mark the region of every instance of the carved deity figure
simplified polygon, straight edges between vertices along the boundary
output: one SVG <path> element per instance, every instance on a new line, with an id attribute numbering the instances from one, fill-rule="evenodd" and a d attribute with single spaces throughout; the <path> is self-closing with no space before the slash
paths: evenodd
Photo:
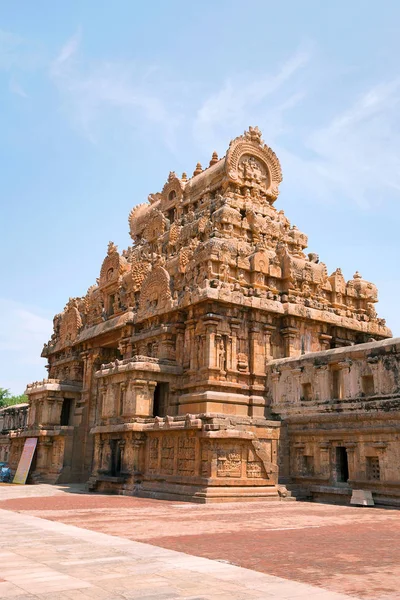
<path id="1" fill-rule="evenodd" d="M 244 181 L 254 182 L 260 184 L 266 178 L 259 163 L 255 158 L 251 156 L 243 160 L 239 167 L 240 172 Z"/>
<path id="2" fill-rule="evenodd" d="M 222 372 L 226 370 L 226 355 L 225 344 L 223 338 L 221 338 L 218 345 L 218 364 L 219 368 Z"/>

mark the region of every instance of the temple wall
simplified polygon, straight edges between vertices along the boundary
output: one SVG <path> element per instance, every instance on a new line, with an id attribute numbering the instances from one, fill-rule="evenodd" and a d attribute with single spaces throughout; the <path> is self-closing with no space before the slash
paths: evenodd
<path id="1" fill-rule="evenodd" d="M 270 409 L 283 420 L 285 433 L 282 437 L 280 465 L 280 476 L 300 485 L 314 498 L 348 502 L 353 489 L 370 489 L 379 503 L 400 504 L 400 475 L 398 466 L 400 459 L 400 338 L 305 355 L 299 358 L 271 361 L 268 371 L 268 381 Z"/>
<path id="2" fill-rule="evenodd" d="M 31 437 L 39 438 L 32 464 L 29 481 L 34 482 L 59 483 L 74 480 L 72 469 L 73 459 L 79 460 L 79 446 L 74 439 L 80 427 L 81 417 L 77 408 L 80 397 L 80 384 L 74 383 L 62 384 L 58 379 L 48 379 L 28 385 L 26 392 L 29 399 L 29 409 L 22 428 L 10 430 L 8 434 L 9 442 L 9 463 L 12 470 L 16 471 L 26 438 Z"/>
<path id="3" fill-rule="evenodd" d="M 10 458 L 12 454 L 11 449 L 11 441 L 10 437 L 12 432 L 24 430 L 27 424 L 29 411 L 29 403 L 24 403 L 22 404 L 14 405 L 0 409 L 0 462 L 9 462 Z"/>
<path id="4" fill-rule="evenodd" d="M 211 417 L 188 415 L 184 417 L 167 417 L 163 419 L 137 421 L 130 426 L 96 427 L 92 432 L 95 437 L 95 457 L 91 485 L 94 489 L 151 497 L 207 502 L 215 500 L 245 500 L 279 498 L 277 483 L 278 470 L 277 463 L 280 423 L 276 421 L 230 418 L 225 415 Z"/>

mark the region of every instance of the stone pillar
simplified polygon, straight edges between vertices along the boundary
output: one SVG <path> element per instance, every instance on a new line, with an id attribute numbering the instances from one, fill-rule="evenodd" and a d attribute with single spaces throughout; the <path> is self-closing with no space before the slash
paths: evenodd
<path id="1" fill-rule="evenodd" d="M 145 459 L 144 455 L 145 445 L 145 437 L 143 433 L 138 433 L 134 432 L 132 440 L 132 451 L 133 456 L 132 465 L 134 474 L 139 474 L 143 472 Z"/>
<path id="2" fill-rule="evenodd" d="M 39 427 L 41 427 L 42 426 L 44 409 L 44 398 L 39 398 L 36 403 L 37 405 L 36 416 L 36 420 L 35 424 Z"/>
<path id="3" fill-rule="evenodd" d="M 126 398 L 127 388 L 129 384 L 129 380 L 128 382 L 124 382 L 119 385 L 119 408 L 118 412 L 119 416 L 126 416 L 125 406 L 126 404 Z"/>
<path id="4" fill-rule="evenodd" d="M 320 366 L 315 366 L 314 369 L 315 378 L 314 383 L 314 393 L 317 401 L 322 401 L 327 400 L 331 398 L 329 375 L 329 367 L 326 365 L 322 365 Z"/>
<path id="5" fill-rule="evenodd" d="M 196 320 L 190 318 L 186 323 L 186 329 L 188 337 L 188 347 L 185 347 L 185 352 L 189 357 L 189 371 L 196 371 L 196 353 L 194 336 L 194 332 L 196 325 Z"/>
<path id="6" fill-rule="evenodd" d="M 56 426 L 60 424 L 61 418 L 61 414 L 63 402 L 63 398 L 54 396 L 50 397 L 50 396 L 46 399 L 48 400 L 49 420 L 49 424 Z"/>
<path id="7" fill-rule="evenodd" d="M 218 368 L 217 361 L 215 338 L 218 323 L 219 319 L 211 317 L 208 317 L 203 321 L 206 332 L 205 337 L 204 368 L 207 369 L 214 369 Z"/>
<path id="8" fill-rule="evenodd" d="M 302 370 L 301 368 L 297 368 L 295 369 L 291 369 L 291 373 L 293 377 L 294 390 L 293 391 L 293 399 L 297 404 L 298 402 L 299 404 L 302 393 L 301 385 L 300 384 L 300 379 L 302 374 Z"/>
<path id="9" fill-rule="evenodd" d="M 271 406 L 278 404 L 280 399 L 279 398 L 279 381 L 281 374 L 279 371 L 273 371 L 271 374 L 271 383 L 272 401 Z"/>
<path id="10" fill-rule="evenodd" d="M 281 332 L 284 342 L 284 351 L 285 357 L 292 357 L 298 354 L 295 343 L 296 343 L 296 339 L 298 335 L 298 330 L 294 327 L 287 327 L 283 329 L 282 328 Z"/>
<path id="11" fill-rule="evenodd" d="M 38 439 L 37 458 L 36 467 L 36 471 L 44 471 L 44 472 L 48 471 L 51 465 L 51 459 L 52 439 L 47 437 L 43 437 Z"/>
<path id="12" fill-rule="evenodd" d="M 264 330 L 265 360 L 266 363 L 273 359 L 271 338 L 275 330 L 273 326 L 271 325 L 264 325 Z"/>
<path id="13" fill-rule="evenodd" d="M 174 331 L 176 335 L 176 346 L 175 353 L 176 359 L 181 361 L 182 366 L 183 366 L 184 360 L 184 342 L 185 326 L 182 324 L 178 324 L 174 326 Z"/>
<path id="14" fill-rule="evenodd" d="M 104 386 L 105 388 L 105 393 L 103 394 L 102 405 L 102 418 L 108 418 L 113 416 L 113 395 L 112 384 L 109 382 Z"/>
<path id="15" fill-rule="evenodd" d="M 265 344 L 262 343 L 261 338 L 261 330 L 259 325 L 253 325 L 250 330 L 249 334 L 250 340 L 250 373 L 254 375 L 258 375 L 262 376 L 265 375 Z"/>
<path id="16" fill-rule="evenodd" d="M 130 387 L 129 410 L 132 411 L 130 415 L 137 417 L 148 417 L 153 415 L 154 392 L 157 382 L 138 379 L 133 379 L 131 382 Z"/>
<path id="17" fill-rule="evenodd" d="M 346 448 L 348 462 L 349 480 L 355 480 L 359 478 L 357 471 L 356 454 L 357 444 L 352 442 L 348 442 L 344 444 Z"/>
<path id="18" fill-rule="evenodd" d="M 350 373 L 352 361 L 346 360 L 339 363 L 338 364 L 341 370 L 342 382 L 342 398 L 348 398 L 352 396 L 352 389 Z M 356 387 L 353 394 L 356 396 L 358 391 Z"/>
<path id="19" fill-rule="evenodd" d="M 381 377 L 380 364 L 377 362 L 373 362 L 368 359 L 367 360 L 367 364 L 368 362 L 371 372 L 372 377 L 373 375 L 374 390 L 375 394 L 380 394 L 385 392 L 382 390 Z"/>
<path id="20" fill-rule="evenodd" d="M 120 457 L 120 462 L 121 464 L 120 471 L 123 472 L 125 471 L 125 450 L 126 442 L 125 440 L 121 440 L 119 441 Z"/>
<path id="21" fill-rule="evenodd" d="M 96 421 L 97 423 L 104 415 L 105 417 L 106 407 L 106 403 L 105 405 L 106 400 L 107 386 L 106 384 L 102 382 L 103 383 L 99 383 L 98 390 L 99 395 L 98 402 L 98 411 Z"/>
<path id="22" fill-rule="evenodd" d="M 331 475 L 330 470 L 330 465 L 331 463 L 330 458 L 331 446 L 330 442 L 321 442 L 319 445 L 320 452 L 319 459 L 319 469 L 321 478 L 329 480 Z"/>
<path id="23" fill-rule="evenodd" d="M 237 372 L 238 368 L 237 366 L 238 362 L 237 351 L 237 335 L 240 325 L 239 320 L 235 319 L 230 322 L 231 333 L 230 344 L 230 362 L 228 365 L 228 369 L 233 370 L 231 371 Z"/>
<path id="24" fill-rule="evenodd" d="M 35 420 L 37 412 L 37 401 L 32 399 L 29 400 L 29 405 L 28 418 L 27 427 L 30 428 L 35 424 Z"/>

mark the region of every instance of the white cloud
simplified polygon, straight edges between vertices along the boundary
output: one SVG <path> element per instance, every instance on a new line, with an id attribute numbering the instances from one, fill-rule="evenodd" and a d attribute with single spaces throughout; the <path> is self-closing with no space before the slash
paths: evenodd
<path id="1" fill-rule="evenodd" d="M 400 82 L 398 78 L 366 86 L 364 93 L 357 98 L 348 97 L 348 89 L 336 88 L 335 105 L 342 104 L 346 107 L 332 117 L 324 119 L 324 107 L 318 106 L 318 118 L 320 126 L 306 130 L 301 120 L 292 117 L 290 112 L 306 99 L 308 104 L 305 114 L 314 108 L 315 97 L 322 98 L 324 94 L 322 76 L 314 71 L 312 59 L 315 53 L 312 49 L 296 51 L 275 74 L 258 74 L 250 72 L 226 79 L 220 88 L 213 92 L 201 103 L 193 122 L 194 141 L 207 152 L 215 148 L 222 152 L 226 149 L 227 141 L 250 125 L 258 125 L 263 132 L 265 141 L 274 148 L 282 163 L 285 183 L 300 196 L 331 203 L 352 201 L 364 209 L 369 207 L 371 200 L 376 203 L 382 202 L 386 196 L 396 196 L 400 190 Z M 314 89 L 314 98 L 309 91 Z"/>
<path id="2" fill-rule="evenodd" d="M 300 153 L 294 155 L 284 149 L 280 150 L 290 178 L 317 199 L 329 200 L 354 201 L 364 208 L 369 206 L 371 201 L 375 203 L 383 201 L 386 195 L 393 195 L 393 190 L 400 191 L 400 118 L 399 112 L 400 92 L 400 81 L 395 80 L 375 85 L 368 89 L 346 109 L 339 113 L 325 125 L 311 132 L 304 140 L 304 146 L 308 155 L 312 152 L 312 158 L 304 159 Z"/>
<path id="3" fill-rule="evenodd" d="M 32 380 L 37 380 L 47 376 L 44 368 L 46 361 L 40 357 L 44 342 L 48 341 L 52 332 L 52 321 L 45 316 L 41 315 L 39 310 L 8 299 L 0 298 L 0 387 L 9 388 L 16 394 L 22 393 L 28 383 Z"/>
<path id="4" fill-rule="evenodd" d="M 59 54 L 53 63 L 53 69 L 57 71 L 57 67 L 61 67 L 61 65 L 67 61 L 71 60 L 71 59 L 77 52 L 80 44 L 81 38 L 81 32 L 79 29 L 65 44 L 62 48 Z"/>
<path id="5" fill-rule="evenodd" d="M 211 144 L 220 147 L 221 142 L 226 144 L 227 137 L 231 136 L 233 131 L 238 131 L 251 124 L 261 124 L 268 129 L 268 141 L 277 136 L 284 128 L 282 116 L 284 112 L 299 103 L 305 94 L 300 90 L 287 90 L 285 100 L 273 101 L 273 96 L 285 86 L 297 72 L 304 68 L 309 62 L 311 58 L 311 50 L 300 49 L 293 54 L 281 67 L 276 74 L 239 74 L 226 80 L 221 89 L 209 96 L 203 103 L 196 115 L 193 127 L 195 140 L 209 150 Z"/>
<path id="6" fill-rule="evenodd" d="M 164 135 L 164 141 L 171 146 L 175 129 L 179 122 L 177 112 L 173 112 L 155 91 L 159 85 L 160 74 L 157 68 L 144 68 L 134 63 L 99 61 L 90 64 L 79 57 L 80 34 L 75 34 L 64 46 L 50 68 L 50 76 L 60 92 L 66 110 L 76 126 L 90 139 L 94 141 L 101 126 L 104 121 L 115 122 L 122 117 L 133 127 L 140 127 L 144 121 L 157 126 Z"/>

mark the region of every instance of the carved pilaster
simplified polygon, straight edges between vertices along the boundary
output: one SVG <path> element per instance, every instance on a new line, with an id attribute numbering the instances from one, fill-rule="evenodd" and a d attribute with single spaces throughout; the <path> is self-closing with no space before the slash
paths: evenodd
<path id="1" fill-rule="evenodd" d="M 297 328 L 293 327 L 286 327 L 280 331 L 284 341 L 284 349 L 285 357 L 291 357 L 296 355 L 296 340 L 298 336 L 298 332 Z"/>

